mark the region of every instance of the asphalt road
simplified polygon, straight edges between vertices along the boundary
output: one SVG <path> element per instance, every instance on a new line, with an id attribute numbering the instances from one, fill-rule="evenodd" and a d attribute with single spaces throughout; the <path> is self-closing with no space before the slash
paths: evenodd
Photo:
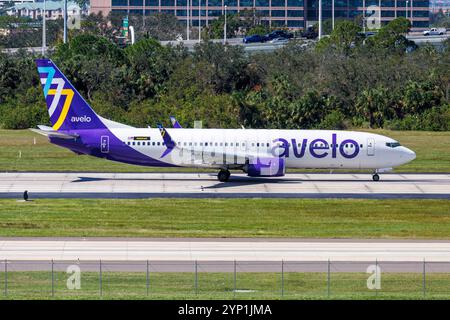
<path id="1" fill-rule="evenodd" d="M 233 240 L 213 239 L 154 239 L 124 240 L 119 238 L 111 239 L 76 239 L 34 238 L 32 239 L 14 239 L 10 240 L 0 239 L 0 271 L 6 267 L 9 271 L 49 270 L 64 271 L 70 265 L 77 264 L 84 271 L 118 271 L 145 272 L 148 264 L 149 272 L 195 272 L 232 272 L 269 272 L 280 272 L 282 267 L 285 272 L 327 272 L 328 268 L 333 272 L 366 272 L 368 266 L 378 264 L 384 272 L 408 272 L 421 273 L 426 266 L 426 272 L 450 272 L 450 241 L 373 241 L 351 240 L 343 241 L 330 239 L 318 241 L 279 239 L 237 239 Z"/>
<path id="2" fill-rule="evenodd" d="M 450 262 L 450 241 L 364 241 L 360 240 L 346 241 L 336 241 L 332 239 L 317 241 L 289 241 L 289 239 L 273 241 L 269 239 L 262 240 L 240 239 L 224 241 L 220 239 L 179 239 L 163 240 L 159 239 L 135 240 L 126 240 L 118 238 L 106 240 L 90 239 L 83 240 L 77 239 L 36 238 L 26 239 L 0 240 L 0 261 L 9 260 L 39 261 L 46 260 L 47 265 L 50 260 L 61 261 L 93 261 L 97 264 L 100 259 L 104 262 L 111 261 L 132 262 L 149 260 L 150 262 L 170 265 L 180 261 L 192 267 L 192 262 L 197 261 L 211 263 L 215 261 L 215 265 L 223 266 L 223 262 L 244 261 L 251 262 L 256 265 L 269 261 L 278 263 L 282 261 L 297 262 L 318 262 L 322 265 L 329 260 L 343 263 L 348 261 L 359 262 L 420 262 L 424 260 L 428 262 Z"/>
<path id="3" fill-rule="evenodd" d="M 302 174 L 296 173 L 288 174 L 284 177 L 272 178 L 254 178 L 241 174 L 232 174 L 229 182 L 222 183 L 218 181 L 215 174 L 203 173 L 51 173 L 33 173 L 0 173 L 0 198 L 21 198 L 24 191 L 27 190 L 31 199 L 36 198 L 141 198 L 164 197 L 203 198 L 221 197 L 228 198 L 245 198 L 252 197 L 275 198 L 367 198 L 371 199 L 388 198 L 450 199 L 450 174 L 381 174 L 381 180 L 377 182 L 372 181 L 370 173 L 346 174 Z"/>

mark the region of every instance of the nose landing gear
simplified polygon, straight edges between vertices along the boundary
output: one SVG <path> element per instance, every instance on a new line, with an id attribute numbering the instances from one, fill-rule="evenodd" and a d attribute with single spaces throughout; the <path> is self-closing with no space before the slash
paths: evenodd
<path id="1" fill-rule="evenodd" d="M 221 169 L 218 174 L 218 176 L 217 176 L 219 181 L 223 182 L 227 182 L 229 179 L 230 175 L 230 171 L 225 169 Z"/>
<path id="2" fill-rule="evenodd" d="M 373 181 L 379 181 L 380 177 L 376 172 L 375 175 L 374 173 L 372 177 Z"/>

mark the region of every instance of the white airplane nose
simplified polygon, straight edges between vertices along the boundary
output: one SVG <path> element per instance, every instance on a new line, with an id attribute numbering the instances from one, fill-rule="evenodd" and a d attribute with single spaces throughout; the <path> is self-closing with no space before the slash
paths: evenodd
<path id="1" fill-rule="evenodd" d="M 417 157 L 416 156 L 415 152 L 407 148 L 404 149 L 406 149 L 405 152 L 405 156 L 407 160 L 408 158 L 408 161 L 412 161 L 413 160 Z"/>

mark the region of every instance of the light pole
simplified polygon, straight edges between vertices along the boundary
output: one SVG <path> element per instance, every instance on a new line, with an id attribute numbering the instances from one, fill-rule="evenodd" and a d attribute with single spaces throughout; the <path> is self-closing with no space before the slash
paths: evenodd
<path id="1" fill-rule="evenodd" d="M 67 0 L 64 0 L 64 43 L 67 43 Z"/>
<path id="2" fill-rule="evenodd" d="M 186 39 L 189 40 L 189 1 L 191 0 L 186 0 L 186 35 L 187 33 Z"/>
<path id="3" fill-rule="evenodd" d="M 332 30 L 334 30 L 335 22 L 335 2 L 336 1 L 332 0 Z"/>
<path id="4" fill-rule="evenodd" d="M 322 35 L 322 0 L 319 0 L 319 5 L 318 3 L 319 7 L 318 18 L 319 22 L 318 31 L 318 36 L 319 40 L 321 39 Z"/>
<path id="5" fill-rule="evenodd" d="M 363 31 L 365 35 L 366 29 L 366 23 L 365 19 L 366 9 L 365 0 L 363 0 Z"/>
<path id="6" fill-rule="evenodd" d="M 224 27 L 224 45 L 226 44 L 227 38 L 227 5 L 225 5 L 224 7 L 225 11 L 224 9 L 225 16 Z"/>
<path id="7" fill-rule="evenodd" d="M 44 0 L 43 9 L 43 13 L 42 17 L 43 21 L 43 26 L 42 43 L 42 55 L 45 56 L 46 44 L 46 0 Z"/>
<path id="8" fill-rule="evenodd" d="M 142 14 L 143 16 L 142 22 L 142 26 L 145 27 L 145 0 L 143 0 Z"/>
<path id="9" fill-rule="evenodd" d="M 198 22 L 199 26 L 198 27 L 199 36 L 198 40 L 200 44 L 201 40 L 201 0 L 197 0 L 199 1 L 198 10 Z"/>
<path id="10" fill-rule="evenodd" d="M 408 5 L 409 1 L 406 1 L 405 6 L 405 14 L 407 20 L 408 18 Z"/>

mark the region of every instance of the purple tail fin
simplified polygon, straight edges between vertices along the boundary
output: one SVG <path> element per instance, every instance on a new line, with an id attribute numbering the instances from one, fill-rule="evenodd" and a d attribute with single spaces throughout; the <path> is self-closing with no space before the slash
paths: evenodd
<path id="1" fill-rule="evenodd" d="M 54 130 L 64 130 L 97 129 L 105 128 L 105 126 L 98 116 L 52 61 L 49 59 L 37 59 L 36 62 L 51 122 Z"/>

